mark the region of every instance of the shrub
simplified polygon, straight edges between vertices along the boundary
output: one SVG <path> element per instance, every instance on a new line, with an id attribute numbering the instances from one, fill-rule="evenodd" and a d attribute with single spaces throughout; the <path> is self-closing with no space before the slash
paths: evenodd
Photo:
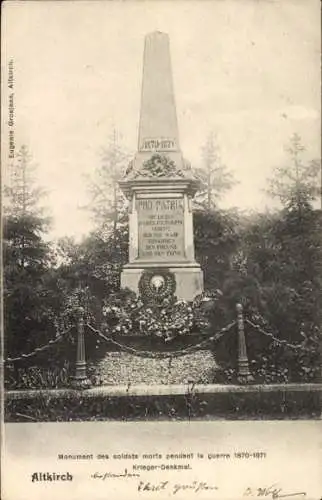
<path id="1" fill-rule="evenodd" d="M 67 361 L 62 365 L 64 366 L 47 368 L 37 366 L 21 367 L 15 370 L 9 366 L 5 372 L 5 388 L 9 390 L 26 389 L 40 389 L 55 388 L 68 387 L 72 371 L 71 364 Z"/>

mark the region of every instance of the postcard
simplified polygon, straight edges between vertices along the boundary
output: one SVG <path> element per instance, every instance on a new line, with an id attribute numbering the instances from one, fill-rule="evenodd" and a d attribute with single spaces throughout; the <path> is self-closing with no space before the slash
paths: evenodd
<path id="1" fill-rule="evenodd" d="M 159 500 L 322 499 L 322 387 L 320 294 L 322 215 L 320 65 L 320 3 L 316 0 L 142 1 L 5 1 L 2 6 L 1 54 L 2 238 L 2 402 L 1 487 L 3 500 L 69 499 L 74 500 Z"/>

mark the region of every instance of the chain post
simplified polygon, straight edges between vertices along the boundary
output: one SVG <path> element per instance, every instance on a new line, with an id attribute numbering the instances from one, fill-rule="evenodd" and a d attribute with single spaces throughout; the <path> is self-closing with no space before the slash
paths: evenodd
<path id="1" fill-rule="evenodd" d="M 75 376 L 72 381 L 72 386 L 77 389 L 83 389 L 87 388 L 91 385 L 89 380 L 87 376 L 86 363 L 85 349 L 84 330 L 84 308 L 81 306 L 77 306 L 77 344 L 76 365 Z"/>
<path id="2" fill-rule="evenodd" d="M 245 337 L 244 327 L 243 306 L 239 302 L 236 306 L 237 314 L 238 343 L 238 372 L 237 376 L 238 382 L 243 384 L 252 382 L 254 379 L 250 371 L 249 366 L 249 362 L 247 352 L 246 342 Z"/>

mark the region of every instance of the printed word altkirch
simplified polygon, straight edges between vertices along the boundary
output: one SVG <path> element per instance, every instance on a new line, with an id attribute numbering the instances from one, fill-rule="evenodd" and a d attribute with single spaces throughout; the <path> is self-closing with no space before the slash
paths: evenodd
<path id="1" fill-rule="evenodd" d="M 71 481 L 73 480 L 73 476 L 72 474 L 68 472 L 64 473 L 48 472 L 34 472 L 31 476 L 31 481 L 34 482 L 51 481 L 49 482 L 56 481 Z"/>

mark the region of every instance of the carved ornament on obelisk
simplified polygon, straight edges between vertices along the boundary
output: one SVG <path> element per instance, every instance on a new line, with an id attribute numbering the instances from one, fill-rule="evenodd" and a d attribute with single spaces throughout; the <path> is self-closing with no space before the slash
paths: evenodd
<path id="1" fill-rule="evenodd" d="M 198 188 L 198 183 L 191 173 L 188 164 L 183 158 L 180 146 L 171 66 L 169 40 L 168 35 L 160 32 L 155 32 L 145 36 L 141 104 L 138 139 L 138 150 L 127 171 L 120 185 L 130 201 L 129 228 L 129 262 L 123 269 L 121 276 L 121 286 L 129 288 L 137 293 L 141 293 L 143 285 L 161 296 L 163 288 L 173 293 L 179 298 L 190 300 L 203 291 L 203 274 L 194 256 L 193 227 L 191 200 Z"/>

